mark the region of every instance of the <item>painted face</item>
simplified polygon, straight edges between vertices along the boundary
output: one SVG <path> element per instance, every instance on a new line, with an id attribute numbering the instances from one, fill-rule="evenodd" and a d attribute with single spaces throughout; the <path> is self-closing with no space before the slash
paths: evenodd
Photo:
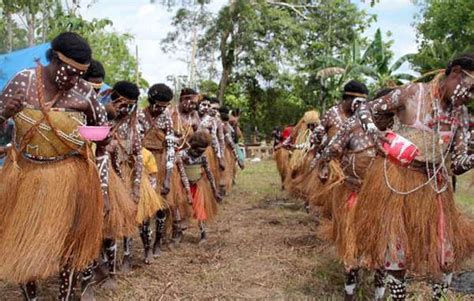
<path id="1" fill-rule="evenodd" d="M 316 128 L 317 124 L 315 123 L 310 123 L 308 124 L 307 125 L 308 129 L 312 131 Z"/>
<path id="2" fill-rule="evenodd" d="M 194 146 L 189 150 L 189 154 L 193 157 L 196 158 L 202 156 L 206 150 L 206 147 Z"/>
<path id="3" fill-rule="evenodd" d="M 169 105 L 169 102 L 157 102 L 152 105 L 150 105 L 150 110 L 153 116 L 158 116 L 164 113 L 166 109 Z"/>
<path id="4" fill-rule="evenodd" d="M 76 84 L 82 76 L 84 73 L 84 71 L 79 70 L 65 63 L 61 62 L 60 62 L 56 71 L 55 81 L 59 89 L 62 90 L 66 91 L 72 89 Z"/>
<path id="5" fill-rule="evenodd" d="M 211 104 L 211 110 L 209 111 L 209 115 L 214 116 L 216 116 L 218 113 L 220 106 L 220 105 L 216 103 L 212 103 L 214 104 Z"/>
<path id="6" fill-rule="evenodd" d="M 184 95 L 180 102 L 182 110 L 187 113 L 192 112 L 192 111 L 197 109 L 198 100 L 198 96 L 196 95 L 186 95 L 185 97 Z"/>
<path id="7" fill-rule="evenodd" d="M 123 118 L 127 116 L 133 112 L 135 110 L 136 106 L 136 100 L 131 100 L 120 96 L 114 100 L 113 100 L 111 104 L 116 114 L 117 118 Z"/>
<path id="8" fill-rule="evenodd" d="M 209 114 L 211 110 L 210 102 L 206 100 L 203 100 L 199 105 L 199 113 L 204 114 L 202 115 Z"/>

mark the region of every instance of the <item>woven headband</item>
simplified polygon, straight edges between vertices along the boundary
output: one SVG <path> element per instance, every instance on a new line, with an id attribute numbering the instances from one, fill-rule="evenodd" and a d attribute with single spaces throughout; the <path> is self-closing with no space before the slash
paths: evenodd
<path id="1" fill-rule="evenodd" d="M 58 57 L 62 62 L 67 64 L 81 71 L 87 71 L 88 68 L 90 64 L 83 64 L 79 63 L 72 59 L 66 56 L 60 52 L 59 51 L 55 51 L 55 52 L 58 56 Z"/>
<path id="2" fill-rule="evenodd" d="M 344 92 L 344 95 L 346 95 L 358 97 L 366 98 L 369 96 L 366 94 L 354 92 Z"/>
<path id="3" fill-rule="evenodd" d="M 88 81 L 89 84 L 95 89 L 100 89 L 103 85 L 103 83 L 95 83 Z"/>

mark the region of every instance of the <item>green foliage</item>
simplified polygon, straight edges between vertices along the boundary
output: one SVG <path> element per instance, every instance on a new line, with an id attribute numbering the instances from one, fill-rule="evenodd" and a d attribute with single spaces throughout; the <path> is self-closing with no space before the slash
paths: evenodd
<path id="1" fill-rule="evenodd" d="M 412 59 L 415 69 L 422 74 L 437 69 L 445 68 L 448 62 L 457 54 L 474 50 L 474 1 L 470 0 L 425 0 L 417 2 L 422 11 L 417 17 L 417 21 L 416 25 L 418 36 L 417 35 L 419 46 L 418 52 Z"/>
<path id="2" fill-rule="evenodd" d="M 120 34 L 110 30 L 113 24 L 110 20 L 106 19 L 87 21 L 70 9 L 66 11 L 59 0 L 23 0 L 19 1 L 3 0 L 0 4 L 3 14 L 0 24 L 4 25 L 0 31 L 0 51 L 5 53 L 8 49 L 7 44 L 7 25 L 11 25 L 13 38 L 13 49 L 26 47 L 31 41 L 28 40 L 28 34 L 33 34 L 33 44 L 51 40 L 60 33 L 66 31 L 72 31 L 76 32 L 88 40 L 93 51 L 94 58 L 102 62 L 106 70 L 106 82 L 112 84 L 120 80 L 137 81 L 136 69 L 137 65 L 136 59 L 130 52 L 127 46 L 134 38 L 128 34 Z M 147 87 L 148 84 L 139 73 L 138 80 L 141 87 Z M 21 20 L 24 16 L 27 21 L 23 26 L 17 22 L 17 18 Z M 8 11 L 16 17 L 9 20 L 7 16 Z M 73 1 L 78 5 L 79 1 Z"/>
<path id="3" fill-rule="evenodd" d="M 106 19 L 87 21 L 81 17 L 76 15 L 63 14 L 54 15 L 55 21 L 50 23 L 51 25 L 48 35 L 49 39 L 53 39 L 58 34 L 65 31 L 71 31 L 76 32 L 87 39 L 93 51 L 93 57 L 102 63 L 106 70 L 106 82 L 112 84 L 120 80 L 128 80 L 134 82 L 137 80 L 136 70 L 137 64 L 136 58 L 131 53 L 127 46 L 128 43 L 133 40 L 133 36 L 126 34 L 121 34 L 110 31 L 109 29 L 113 24 L 110 20 Z M 139 73 L 139 83 L 140 87 L 145 88 L 149 86 Z"/>

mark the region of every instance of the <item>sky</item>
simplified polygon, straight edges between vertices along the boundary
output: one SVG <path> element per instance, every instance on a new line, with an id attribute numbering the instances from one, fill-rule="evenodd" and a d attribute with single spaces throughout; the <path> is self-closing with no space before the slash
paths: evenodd
<path id="1" fill-rule="evenodd" d="M 187 65 L 179 58 L 183 54 L 176 53 L 166 54 L 161 50 L 160 41 L 172 30 L 171 21 L 175 11 L 169 9 L 162 4 L 163 0 L 155 0 L 155 4 L 150 4 L 150 0 L 82 0 L 83 5 L 80 11 L 83 17 L 89 20 L 96 18 L 109 18 L 113 23 L 113 31 L 132 34 L 135 38 L 130 47 L 134 53 L 137 44 L 139 55 L 139 67 L 144 77 L 150 84 L 162 82 L 172 84 L 167 80 L 168 76 L 188 75 Z M 370 0 L 363 2 L 359 0 L 352 0 L 355 4 L 371 13 L 379 15 L 377 21 L 366 33 L 368 37 L 372 36 L 379 27 L 385 32 L 389 29 L 392 33 L 391 39 L 395 40 L 392 48 L 397 58 L 407 53 L 416 52 L 416 37 L 414 28 L 412 27 L 413 17 L 416 12 L 416 8 L 410 0 L 381 0 L 372 9 L 369 4 Z M 229 0 L 212 0 L 209 6 L 210 11 L 217 12 Z M 188 5 L 193 0 L 173 0 L 180 5 Z M 409 71 L 409 66 L 403 66 L 400 71 Z M 86 4 L 93 2 L 90 7 Z"/>

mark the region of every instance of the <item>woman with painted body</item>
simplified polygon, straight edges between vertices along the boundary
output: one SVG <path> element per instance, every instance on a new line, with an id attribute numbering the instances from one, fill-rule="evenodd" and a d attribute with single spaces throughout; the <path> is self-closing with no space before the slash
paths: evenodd
<path id="1" fill-rule="evenodd" d="M 189 148 L 189 140 L 192 135 L 199 128 L 200 120 L 197 110 L 200 95 L 191 88 L 183 88 L 180 95 L 179 103 L 170 109 L 170 114 L 173 124 L 174 132 L 177 138 L 176 151 L 178 151 Z M 187 227 L 187 222 L 192 214 L 192 209 L 187 200 L 187 193 L 183 187 L 180 174 L 175 163 L 171 181 L 171 190 L 168 198 L 172 204 L 176 204 L 176 210 L 172 217 L 171 231 L 174 244 L 180 243 L 183 233 Z"/>
<path id="2" fill-rule="evenodd" d="M 209 163 L 217 184 L 219 185 L 219 190 L 222 191 L 223 189 L 221 181 L 222 177 L 222 173 L 225 169 L 224 154 L 225 145 L 224 140 L 224 136 L 221 124 L 218 120 L 216 109 L 218 109 L 218 100 L 206 97 L 199 103 L 199 113 L 201 120 L 198 130 L 203 130 L 208 132 L 211 136 L 211 144 L 206 153 Z"/>
<path id="3" fill-rule="evenodd" d="M 173 124 L 171 118 L 167 109 L 173 96 L 171 89 L 167 86 L 163 84 L 155 84 L 148 90 L 148 99 L 149 105 L 144 110 L 140 110 L 137 116 L 143 143 L 143 147 L 152 152 L 155 157 L 156 164 L 160 167 L 158 170 L 158 179 L 156 187 L 156 191 L 159 195 L 166 196 L 170 193 L 170 189 L 176 189 L 170 184 L 175 162 L 175 154 L 176 140 L 173 131 Z M 164 234 L 166 215 L 164 208 L 157 208 L 160 210 L 156 214 L 156 238 L 153 247 L 153 252 L 155 256 L 159 256 L 161 240 Z M 171 202 L 173 200 L 168 200 L 168 206 L 173 219 L 177 218 L 173 215 L 178 215 L 176 204 Z M 151 231 L 148 236 L 151 241 Z"/>
<path id="4" fill-rule="evenodd" d="M 224 137 L 225 145 L 224 156 L 226 168 L 223 173 L 223 181 L 225 190 L 225 193 L 229 193 L 232 188 L 234 181 L 235 170 L 237 165 L 242 169 L 244 168 L 244 164 L 243 160 L 239 157 L 238 146 L 234 143 L 233 134 L 234 129 L 229 123 L 229 109 L 225 107 L 219 108 L 219 115 L 222 122 Z"/>
<path id="5" fill-rule="evenodd" d="M 104 125 L 107 121 L 105 110 L 98 102 L 91 86 L 81 79 L 91 60 L 91 49 L 85 40 L 77 34 L 66 32 L 54 38 L 47 55 L 50 62 L 47 66 L 38 65 L 36 69 L 28 69 L 17 74 L 8 84 L 0 98 L 0 122 L 13 118 L 15 122 L 15 140 L 1 174 L 0 195 L 0 236 L 2 243 L 0 247 L 0 279 L 23 284 L 24 295 L 27 300 L 37 300 L 35 281 L 60 273 L 60 300 L 71 300 L 75 292 L 76 272 L 83 270 L 99 255 L 102 238 L 104 212 L 108 213 L 108 156 L 105 150 L 105 143 L 99 143 L 94 157 L 89 144 L 77 133 L 80 125 Z M 95 156 L 96 164 L 92 163 Z"/>
<path id="6" fill-rule="evenodd" d="M 451 280 L 451 274 L 461 261 L 472 253 L 474 245 L 472 222 L 458 211 L 454 202 L 454 198 L 449 179 L 449 173 L 460 174 L 471 169 L 474 165 L 474 156 L 468 154 L 467 149 L 469 138 L 467 111 L 465 105 L 473 97 L 474 83 L 474 56 L 470 53 L 454 59 L 448 66 L 444 74 L 440 74 L 430 83 L 410 84 L 396 89 L 389 94 L 372 102 L 365 108 L 361 108 L 359 115 L 366 130 L 383 137 L 371 119 L 393 115 L 395 119 L 393 127 L 394 132 L 410 140 L 419 150 L 413 161 L 392 162 L 384 155 L 377 158 L 361 190 L 355 214 L 355 231 L 359 257 L 364 259 L 363 264 L 371 269 L 384 266 L 388 273 L 388 285 L 393 300 L 403 300 L 406 296 L 405 274 L 407 269 L 421 275 L 428 275 L 434 280 L 433 291 L 433 299 L 439 299 L 445 294 Z"/>

